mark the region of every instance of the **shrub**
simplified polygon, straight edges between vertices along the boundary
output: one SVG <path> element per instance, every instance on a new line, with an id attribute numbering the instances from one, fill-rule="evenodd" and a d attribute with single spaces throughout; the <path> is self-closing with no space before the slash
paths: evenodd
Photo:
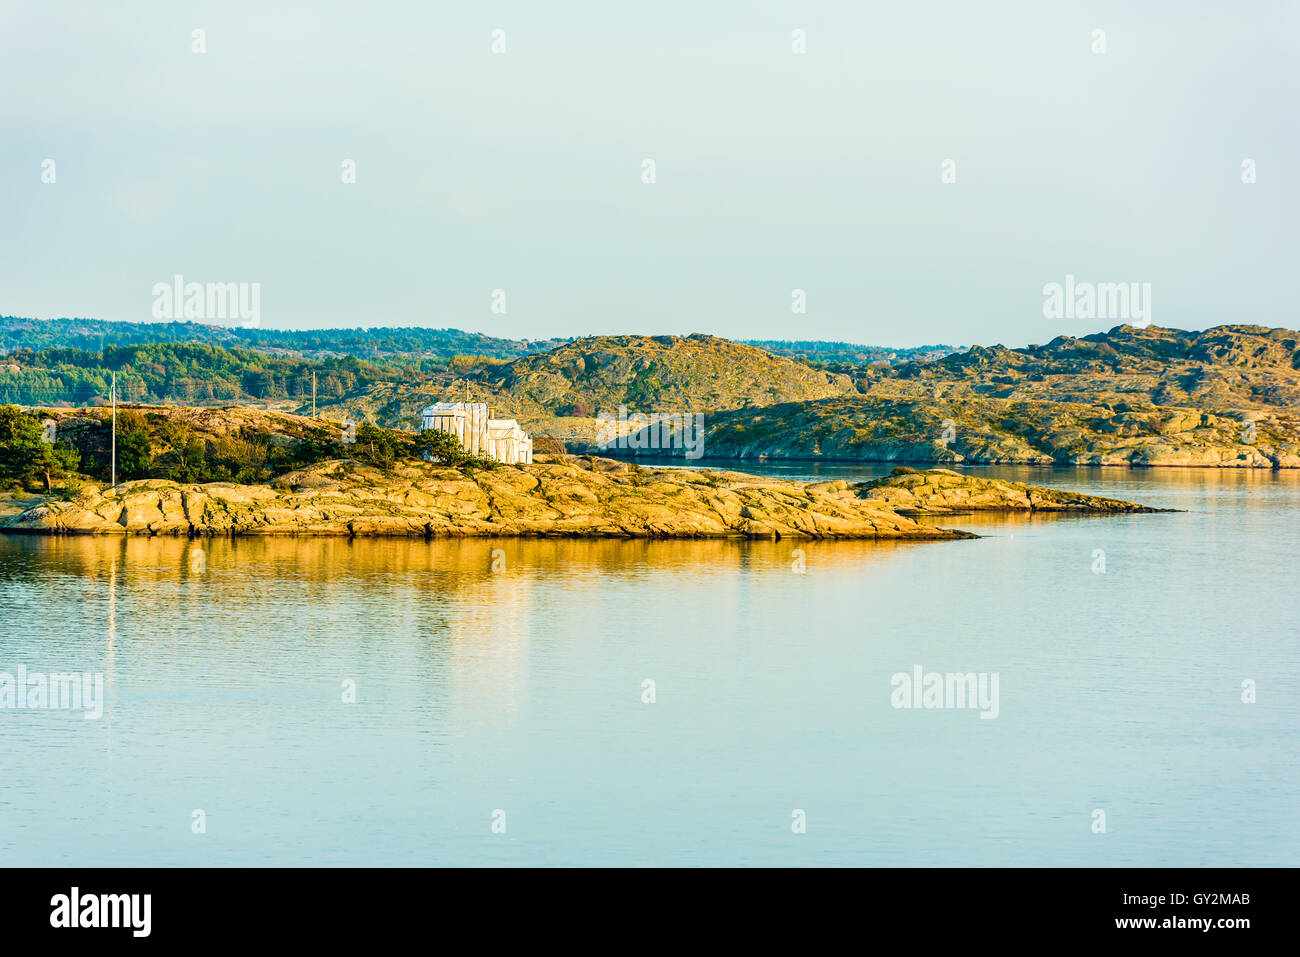
<path id="1" fill-rule="evenodd" d="M 80 495 L 83 489 L 83 485 L 79 480 L 72 478 L 66 478 L 60 487 L 52 492 L 52 497 L 59 501 L 73 501 Z"/>

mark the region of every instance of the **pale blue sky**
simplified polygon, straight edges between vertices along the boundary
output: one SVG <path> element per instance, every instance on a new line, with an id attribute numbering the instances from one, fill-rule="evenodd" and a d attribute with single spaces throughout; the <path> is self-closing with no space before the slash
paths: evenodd
<path id="1" fill-rule="evenodd" d="M 1112 320 L 1044 320 L 1042 285 L 1064 279 L 1151 282 L 1153 322 L 1195 329 L 1228 321 L 1300 326 L 1292 285 L 1299 256 L 1300 6 L 1290 2 L 1148 3 L 579 2 L 305 4 L 0 2 L 0 314 L 150 320 L 151 286 L 181 272 L 188 280 L 260 282 L 263 326 L 436 325 L 514 337 L 703 331 L 736 338 L 825 338 L 884 344 L 1030 342 L 1110 328 Z M 808 314 L 790 314 L 791 289 L 807 289 Z M 807 54 L 791 54 L 791 30 L 807 30 Z M 1242 159 L 1257 161 L 1258 183 L 1241 184 Z M 489 311 L 494 288 L 507 290 L 507 314 Z M 192 29 L 206 29 L 207 54 L 191 53 Z M 656 160 L 658 183 L 641 183 L 642 159 Z M 940 183 L 940 163 L 956 160 L 957 184 Z M 359 181 L 342 184 L 339 164 L 355 159 Z M 506 54 L 490 52 L 494 28 L 506 30 Z M 40 182 L 44 159 L 56 160 L 57 183 Z M 1106 30 L 1107 53 L 1090 52 L 1095 28 Z"/>

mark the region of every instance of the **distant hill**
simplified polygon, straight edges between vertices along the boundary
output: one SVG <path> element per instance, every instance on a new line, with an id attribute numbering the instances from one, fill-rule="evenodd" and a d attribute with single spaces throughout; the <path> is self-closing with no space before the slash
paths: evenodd
<path id="1" fill-rule="evenodd" d="M 852 375 L 857 395 L 722 412 L 710 417 L 706 431 L 706 456 L 924 462 L 1178 465 L 1219 467 L 1300 468 L 1300 332 L 1249 325 L 1226 325 L 1199 332 L 1125 326 L 1082 338 L 1058 337 L 1045 345 L 1017 349 L 981 346 L 937 360 L 866 369 Z"/>
<path id="2" fill-rule="evenodd" d="M 310 407 L 313 377 L 322 402 L 363 391 L 380 382 L 420 382 L 441 376 L 448 380 L 457 362 L 505 361 L 570 340 L 530 341 L 501 339 L 452 329 L 390 328 L 291 331 L 235 328 L 187 322 L 127 323 L 88 319 L 37 320 L 0 317 L 0 401 L 26 405 L 85 405 L 108 400 L 110 376 L 117 372 L 119 398 L 130 401 L 194 404 L 253 403 Z"/>
<path id="3" fill-rule="evenodd" d="M 696 334 L 683 338 L 672 336 L 599 336 L 577 340 L 542 354 L 521 358 L 500 368 L 497 379 L 520 406 L 583 415 L 624 405 L 649 410 L 701 411 L 771 405 L 787 401 L 822 398 L 852 391 L 851 381 L 845 376 L 809 369 L 805 365 L 751 346 L 708 335 Z"/>
<path id="4" fill-rule="evenodd" d="M 1000 345 L 981 347 L 926 363 L 907 363 L 877 371 L 859 385 L 860 391 L 873 391 L 892 383 L 918 395 L 938 385 L 953 386 L 971 394 L 1013 399 L 1048 399 L 1058 401 L 1142 401 L 1160 405 L 1195 405 L 1210 408 L 1300 407 L 1300 333 L 1287 329 L 1247 325 L 1222 325 L 1198 333 L 1152 326 L 1141 329 L 1123 325 L 1104 333 L 1078 338 L 1060 336 L 1043 345 L 1013 350 Z"/>
<path id="5" fill-rule="evenodd" d="M 229 349 L 208 343 L 166 342 L 149 344 L 105 345 L 102 352 L 66 346 L 41 349 L 16 348 L 0 358 L 0 402 L 27 405 L 65 406 L 98 404 L 108 401 L 112 376 L 116 374 L 119 400 L 205 405 L 224 404 L 310 404 L 313 386 L 325 401 L 392 378 L 419 378 L 440 367 L 441 360 L 387 359 L 368 361 L 351 356 L 306 358 L 296 353 Z"/>
<path id="6" fill-rule="evenodd" d="M 1231 413 L 1162 406 L 1019 400 L 951 395 L 934 398 L 862 395 L 720 413 L 707 419 L 704 453 L 708 457 L 965 464 L 1147 465 L 1217 467 L 1300 468 L 1300 413 L 1289 411 Z"/>
<path id="7" fill-rule="evenodd" d="M 884 364 L 889 365 L 913 360 L 932 361 L 963 350 L 959 348 L 947 345 L 933 345 L 893 349 L 835 341 L 811 340 L 739 340 L 744 344 L 757 347 L 776 355 L 803 359 L 813 362 L 831 365 L 845 364 L 854 365 Z"/>
<path id="8" fill-rule="evenodd" d="M 810 368 L 807 364 L 717 337 L 697 334 L 685 338 L 673 336 L 595 336 L 572 341 L 545 353 L 524 357 L 507 363 L 485 362 L 456 376 L 435 375 L 419 382 L 389 382 L 342 397 L 331 405 L 366 414 L 378 422 L 395 427 L 414 421 L 422 407 L 434 401 L 471 399 L 491 402 L 495 414 L 521 419 L 528 426 L 550 417 L 589 419 L 603 412 L 616 413 L 620 405 L 632 411 L 687 412 L 742 408 L 852 393 L 853 382 L 846 376 Z"/>
<path id="9" fill-rule="evenodd" d="M 1300 451 L 1300 332 L 1235 323 L 1199 332 L 1120 326 L 1106 332 L 1016 349 L 994 344 L 948 353 L 941 346 L 893 351 L 818 341 L 767 343 L 788 355 L 711 336 L 598 336 L 547 343 L 499 339 L 453 330 L 406 329 L 277 331 L 235 329 L 186 323 L 123 324 L 89 320 L 2 320 L 0 328 L 0 402 L 39 405 L 102 403 L 115 372 L 123 400 L 191 404 L 233 403 L 309 413 L 313 379 L 320 414 L 396 428 L 414 428 L 421 409 L 433 401 L 486 400 L 499 416 L 516 418 L 534 434 L 556 436 L 580 448 L 594 440 L 598 415 L 626 406 L 630 413 L 706 412 L 709 455 L 944 461 L 1265 466 L 1289 463 Z M 940 439 L 951 420 L 954 438 Z"/>
<path id="10" fill-rule="evenodd" d="M 765 405 L 851 393 L 855 387 L 849 377 L 753 347 L 710 336 L 601 336 L 553 342 L 547 352 L 534 352 L 547 343 L 500 339 L 452 330 L 406 329 L 274 331 L 183 323 L 121 323 L 81 319 L 39 320 L 0 318 L 0 401 L 29 405 L 83 405 L 106 401 L 111 375 L 117 374 L 119 397 L 125 401 L 191 404 L 244 404 L 309 412 L 314 378 L 318 410 L 408 428 L 429 402 L 470 398 L 489 401 L 499 413 L 532 423 L 551 418 L 586 419 L 624 404 L 632 411 L 705 411 Z"/>
<path id="11" fill-rule="evenodd" d="M 207 344 L 257 350 L 283 350 L 307 356 L 355 356 L 359 358 L 424 357 L 448 359 L 455 355 L 482 355 L 507 359 L 547 350 L 571 339 L 511 340 L 457 330 L 416 327 L 384 327 L 339 329 L 282 330 L 220 326 L 191 322 L 140 323 L 68 318 L 44 320 L 0 316 L 0 355 L 19 347 L 37 350 L 60 347 L 97 351 L 106 345 L 135 345 L 164 343 Z"/>

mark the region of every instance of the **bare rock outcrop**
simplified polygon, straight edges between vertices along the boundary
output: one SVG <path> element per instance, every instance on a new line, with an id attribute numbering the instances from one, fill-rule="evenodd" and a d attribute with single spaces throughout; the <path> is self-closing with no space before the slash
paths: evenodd
<path id="1" fill-rule="evenodd" d="M 486 471 L 453 469 L 422 463 L 406 463 L 387 473 L 336 460 L 284 475 L 267 485 L 206 484 L 191 485 L 159 480 L 132 481 L 110 489 L 87 489 L 71 502 L 45 501 L 0 521 L 0 531 L 55 534 L 408 536 L 413 537 L 504 537 L 537 536 L 662 538 L 951 539 L 970 537 L 967 533 L 917 524 L 883 503 L 863 500 L 845 483 L 808 484 L 734 473 L 642 468 L 611 460 L 559 456 L 545 462 Z"/>
<path id="2" fill-rule="evenodd" d="M 335 460 L 280 476 L 268 485 L 184 484 L 161 480 L 132 481 L 113 488 L 84 489 L 73 501 L 43 500 L 13 515 L 0 511 L 0 531 L 17 533 L 203 536 L 284 535 L 371 537 L 510 537 L 741 538 L 952 540 L 976 536 L 915 521 L 911 516 L 949 514 L 985 509 L 1080 511 L 1103 513 L 1157 511 L 1133 503 L 964 475 L 942 469 L 902 474 L 862 484 L 838 481 L 806 483 L 727 472 L 671 468 L 647 469 L 614 460 L 564 455 L 530 464 L 489 470 L 465 470 L 408 462 L 388 472 Z"/>
<path id="3" fill-rule="evenodd" d="M 1076 512 L 1101 514 L 1162 512 L 1171 510 L 1152 508 L 1121 500 L 968 475 L 945 469 L 913 470 L 900 467 L 893 475 L 857 485 L 858 493 L 869 499 L 887 504 L 903 515 L 949 515 L 980 511 Z"/>

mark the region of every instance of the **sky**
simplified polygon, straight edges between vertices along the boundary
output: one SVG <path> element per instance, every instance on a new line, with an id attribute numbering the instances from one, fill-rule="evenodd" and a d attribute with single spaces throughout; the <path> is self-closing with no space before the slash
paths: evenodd
<path id="1" fill-rule="evenodd" d="M 511 338 L 704 332 L 733 338 L 842 340 L 895 347 L 933 343 L 1022 345 L 1106 330 L 1123 316 L 1045 317 L 1044 286 L 1056 282 L 1149 284 L 1149 322 L 1193 330 L 1230 322 L 1300 327 L 1294 285 L 1300 249 L 1300 4 L 1289 2 L 775 2 L 266 3 L 117 2 L 110 4 L 0 1 L 0 315 L 154 321 L 159 282 L 258 283 L 262 327 L 447 326 Z"/>

